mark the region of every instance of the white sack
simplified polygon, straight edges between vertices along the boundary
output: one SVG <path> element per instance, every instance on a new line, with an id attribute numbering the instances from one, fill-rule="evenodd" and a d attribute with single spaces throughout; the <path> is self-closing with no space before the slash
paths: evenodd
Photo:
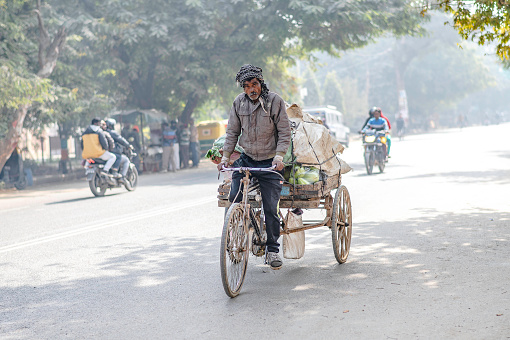
<path id="1" fill-rule="evenodd" d="M 293 152 L 297 162 L 306 165 L 310 165 L 320 169 L 330 176 L 340 173 L 344 174 L 352 169 L 345 161 L 341 160 L 338 154 L 343 152 L 344 148 L 330 133 L 318 118 L 312 116 L 307 113 L 303 113 L 301 109 L 298 105 L 294 104 L 287 109 L 287 113 L 291 122 L 294 122 L 296 126 L 293 130 Z"/>
<path id="2" fill-rule="evenodd" d="M 298 259 L 304 256 L 305 249 L 305 230 L 302 231 L 283 235 L 283 254 L 284 258 L 291 259 Z M 302 218 L 302 214 L 298 215 L 289 210 L 285 218 L 287 230 L 297 229 L 303 226 Z"/>

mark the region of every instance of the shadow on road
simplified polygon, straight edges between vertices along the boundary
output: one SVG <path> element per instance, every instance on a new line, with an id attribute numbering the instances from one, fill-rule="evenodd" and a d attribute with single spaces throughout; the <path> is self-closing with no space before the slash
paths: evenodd
<path id="1" fill-rule="evenodd" d="M 505 184 L 510 184 L 510 170 L 485 170 L 483 171 L 465 171 L 443 172 L 422 174 L 413 176 L 409 176 L 387 179 L 384 181 L 393 181 L 426 178 L 432 178 L 443 177 L 447 178 L 449 182 L 464 183 L 482 183 Z"/>
<path id="2" fill-rule="evenodd" d="M 333 255 L 330 232 L 325 228 L 308 231 L 305 257 L 298 260 L 284 260 L 284 268 L 274 272 L 262 265 L 262 260 L 251 256 L 241 296 L 231 300 L 223 293 L 218 260 L 220 238 L 187 238 L 161 237 L 153 240 L 150 245 L 133 243 L 115 245 L 119 256 L 111 256 L 111 247 L 94 249 L 93 258 L 105 258 L 99 265 L 87 263 L 87 249 L 83 249 L 84 278 L 77 280 L 66 277 L 68 263 L 50 263 L 41 272 L 59 270 L 60 281 L 39 286 L 29 283 L 19 286 L 4 284 L 0 287 L 0 318 L 2 322 L 1 335 L 13 338 L 54 338 L 59 336 L 73 338 L 143 338 L 148 328 L 157 327 L 160 339 L 170 335 L 174 338 L 220 338 L 227 328 L 230 334 L 254 334 L 260 329 L 288 335 L 300 333 L 305 338 L 332 322 L 352 335 L 358 334 L 354 329 L 387 320 L 380 331 L 392 328 L 397 333 L 400 326 L 394 323 L 409 315 L 405 322 L 415 325 L 417 334 L 428 334 L 449 325 L 455 315 L 463 315 L 454 322 L 461 336 L 474 320 L 483 320 L 484 326 L 478 335 L 496 334 L 508 324 L 507 319 L 496 317 L 497 313 L 508 313 L 510 292 L 508 287 L 510 248 L 510 214 L 484 210 L 474 214 L 443 214 L 429 208 L 422 219 L 354 224 L 351 252 L 347 263 L 339 265 Z M 285 322 L 269 322 L 283 313 Z"/>
<path id="3" fill-rule="evenodd" d="M 52 205 L 70 203 L 79 202 L 91 199 L 101 199 L 107 197 L 115 196 L 125 194 L 129 192 L 115 192 L 113 193 L 106 193 L 105 196 L 101 197 L 90 196 L 66 200 L 58 201 L 54 202 L 46 203 L 46 205 Z"/>

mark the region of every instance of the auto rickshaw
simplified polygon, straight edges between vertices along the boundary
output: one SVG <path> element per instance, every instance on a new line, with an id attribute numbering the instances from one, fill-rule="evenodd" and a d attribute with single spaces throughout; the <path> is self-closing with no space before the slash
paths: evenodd
<path id="1" fill-rule="evenodd" d="M 203 157 L 212 146 L 215 140 L 226 133 L 226 127 L 228 123 L 227 119 L 223 120 L 217 121 L 204 121 L 197 124 L 201 155 Z"/>

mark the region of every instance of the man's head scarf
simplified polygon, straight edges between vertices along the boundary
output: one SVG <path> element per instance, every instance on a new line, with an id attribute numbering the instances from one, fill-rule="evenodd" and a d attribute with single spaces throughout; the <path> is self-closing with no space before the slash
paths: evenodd
<path id="1" fill-rule="evenodd" d="M 263 81 L 262 69 L 259 67 L 254 66 L 249 64 L 244 64 L 239 71 L 236 76 L 236 80 L 239 84 L 242 87 L 245 81 L 255 78 L 260 79 L 258 80 Z"/>
<path id="2" fill-rule="evenodd" d="M 237 74 L 235 79 L 239 86 L 243 87 L 244 82 L 256 78 L 261 82 L 262 91 L 261 96 L 264 100 L 267 99 L 268 93 L 269 91 L 264 81 L 262 73 L 262 68 L 254 66 L 250 64 L 244 64 L 241 68 Z"/>

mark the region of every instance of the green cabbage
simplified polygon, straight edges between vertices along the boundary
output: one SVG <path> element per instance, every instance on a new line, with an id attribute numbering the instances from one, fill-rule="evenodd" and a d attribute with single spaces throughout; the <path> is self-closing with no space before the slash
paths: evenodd
<path id="1" fill-rule="evenodd" d="M 319 181 L 319 170 L 315 168 L 311 167 L 302 177 L 302 179 L 304 179 L 310 183 L 314 183 Z"/>
<path id="2" fill-rule="evenodd" d="M 298 178 L 297 180 L 297 184 L 301 185 L 305 185 L 312 184 L 305 179 L 303 178 Z"/>

